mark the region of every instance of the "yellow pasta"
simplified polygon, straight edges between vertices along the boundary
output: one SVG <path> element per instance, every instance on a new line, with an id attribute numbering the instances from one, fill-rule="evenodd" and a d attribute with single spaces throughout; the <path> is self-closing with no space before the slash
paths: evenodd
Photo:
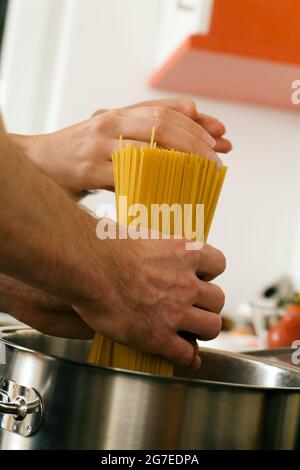
<path id="1" fill-rule="evenodd" d="M 217 168 L 216 163 L 201 156 L 156 147 L 153 129 L 151 137 L 151 146 L 138 148 L 129 144 L 124 147 L 120 137 L 120 148 L 112 155 L 114 174 L 118 222 L 129 225 L 133 221 L 133 216 L 123 212 L 119 205 L 120 196 L 127 196 L 127 207 L 138 203 L 144 205 L 148 212 L 146 226 L 153 229 L 172 235 L 185 236 L 184 228 L 191 227 L 191 234 L 196 228 L 195 223 L 197 204 L 204 204 L 204 242 L 207 239 L 223 184 L 226 173 L 226 167 Z M 89 362 L 95 364 L 145 372 L 157 375 L 168 376 L 173 375 L 173 366 L 165 359 L 157 355 L 146 354 L 133 348 L 119 344 L 97 333 L 94 340 L 90 351 Z M 170 206 L 177 203 L 171 221 L 166 221 L 159 212 L 161 203 Z M 185 209 L 185 204 L 190 204 L 191 211 L 186 214 Z M 153 209 L 152 204 L 160 205 Z"/>

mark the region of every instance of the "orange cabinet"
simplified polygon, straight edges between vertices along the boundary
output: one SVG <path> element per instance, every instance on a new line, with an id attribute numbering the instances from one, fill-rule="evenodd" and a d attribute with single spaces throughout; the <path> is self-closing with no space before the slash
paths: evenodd
<path id="1" fill-rule="evenodd" d="M 155 87 L 186 93 L 211 96 L 217 98 L 244 101 L 270 105 L 290 107 L 300 110 L 292 101 L 292 82 L 300 79 L 300 0 L 214 0 L 214 8 L 209 33 L 205 35 L 194 35 L 189 37 L 154 74 L 151 78 L 151 84 Z"/>

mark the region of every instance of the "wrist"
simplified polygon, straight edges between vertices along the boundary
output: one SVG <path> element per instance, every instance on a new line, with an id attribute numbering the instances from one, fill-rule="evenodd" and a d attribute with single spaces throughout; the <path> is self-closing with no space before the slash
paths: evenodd
<path id="1" fill-rule="evenodd" d="M 41 168 L 43 169 L 43 158 L 45 154 L 45 150 L 47 145 L 47 135 L 34 135 L 8 134 L 11 141 L 19 150 L 22 154 L 27 156 L 27 157 Z"/>
<path id="2" fill-rule="evenodd" d="M 17 149 L 36 165 L 40 169 L 49 176 L 73 199 L 77 200 L 81 198 L 84 194 L 74 191 L 65 184 L 64 175 L 60 173 L 59 169 L 53 161 L 53 154 L 55 154 L 55 147 L 54 150 L 52 142 L 54 134 L 47 134 L 31 136 L 16 134 L 9 134 L 10 140 Z"/>
<path id="3" fill-rule="evenodd" d="M 17 310 L 18 310 L 20 306 L 26 299 L 22 288 L 22 284 L 15 280 L 9 277 L 3 276 L 5 275 L 0 274 L 0 311 L 4 313 L 13 314 Z"/>
<path id="4" fill-rule="evenodd" d="M 81 260 L 80 264 L 76 263 L 76 267 L 81 267 L 77 273 L 77 280 L 74 284 L 73 288 L 76 296 L 72 300 L 72 304 L 82 305 L 97 302 L 104 292 L 106 287 L 106 279 L 103 268 L 106 263 L 106 259 L 109 253 L 106 240 L 98 240 L 96 231 L 98 219 L 84 211 L 84 216 L 82 220 L 84 225 L 80 227 L 80 230 L 77 235 L 77 246 L 82 248 L 80 250 L 81 256 Z M 81 230 L 83 226 L 85 230 Z"/>
<path id="5" fill-rule="evenodd" d="M 3 164 L 5 171 L 0 172 L 1 199 L 0 210 L 2 225 L 0 233 L 0 270 L 3 274 L 66 300 L 70 303 L 85 299 L 93 298 L 96 289 L 93 285 L 101 286 L 98 271 L 94 261 L 95 257 L 96 229 L 97 220 L 80 208 L 52 181 L 36 169 L 34 165 L 29 159 L 24 157 L 24 152 L 19 150 L 29 139 L 21 135 L 12 139 L 3 138 L 0 142 L 0 165 Z M 12 308 L 8 300 L 6 308 Z M 27 201 L 25 205 L 19 201 Z"/>

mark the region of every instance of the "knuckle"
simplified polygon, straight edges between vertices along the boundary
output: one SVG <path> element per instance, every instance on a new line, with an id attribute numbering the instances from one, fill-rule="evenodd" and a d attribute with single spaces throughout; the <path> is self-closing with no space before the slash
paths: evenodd
<path id="1" fill-rule="evenodd" d="M 190 148 L 190 152 L 193 154 L 197 155 L 201 153 L 200 149 L 199 140 L 200 139 L 194 138 L 191 141 Z"/>
<path id="2" fill-rule="evenodd" d="M 193 302 L 196 298 L 197 299 L 199 292 L 199 284 L 198 279 L 196 279 L 193 275 L 193 279 L 190 280 L 189 285 L 189 293 L 192 300 L 193 298 Z"/>
<path id="3" fill-rule="evenodd" d="M 169 334 L 176 330 L 182 321 L 184 317 L 185 307 L 184 309 L 182 298 L 178 298 L 171 296 L 166 303 L 163 308 L 159 317 L 159 322 L 157 325 L 157 330 L 164 334 L 164 335 Z"/>
<path id="4" fill-rule="evenodd" d="M 148 328 L 144 327 L 139 324 L 140 325 L 131 325 L 131 326 L 127 331 L 127 341 L 129 345 L 142 350 L 147 351 L 150 346 L 150 345 L 153 340 L 153 336 L 151 333 L 151 329 L 149 332 Z M 151 352 L 150 349 L 149 352 Z"/>
<path id="5" fill-rule="evenodd" d="M 216 286 L 215 287 L 215 295 L 214 293 L 216 309 L 217 313 L 221 312 L 222 308 L 223 309 L 225 302 L 225 295 L 223 291 L 220 287 Z"/>
<path id="6" fill-rule="evenodd" d="M 211 128 L 211 132 L 215 134 L 217 136 L 221 136 L 225 134 L 226 133 L 226 129 L 225 129 L 224 125 L 215 119 L 214 119 L 211 124 L 210 126 Z"/>
<path id="7" fill-rule="evenodd" d="M 155 128 L 155 136 L 159 139 L 163 137 L 166 133 L 167 129 L 167 123 L 161 118 L 156 118 L 153 123 L 153 125 Z"/>
<path id="8" fill-rule="evenodd" d="M 185 250 L 185 245 L 184 248 L 184 256 L 190 267 L 191 266 L 193 268 L 193 272 L 195 272 L 196 269 L 199 262 L 199 261 L 201 250 Z"/>
<path id="9" fill-rule="evenodd" d="M 220 316 L 216 314 L 213 314 L 213 318 L 211 322 L 209 336 L 210 339 L 212 339 L 216 338 L 219 334 L 221 330 L 222 326 L 222 320 Z"/>
<path id="10" fill-rule="evenodd" d="M 174 358 L 175 362 L 179 364 L 180 366 L 187 367 L 190 365 L 193 359 L 194 352 L 192 349 L 182 347 L 177 353 Z"/>
<path id="11" fill-rule="evenodd" d="M 135 329 L 131 328 L 130 330 L 129 328 L 126 336 L 127 340 L 129 346 L 138 347 L 139 340 L 139 336 L 136 333 Z"/>
<path id="12" fill-rule="evenodd" d="M 189 290 L 190 292 L 193 288 L 193 281 L 192 276 L 186 273 L 183 274 L 177 277 L 176 280 L 177 288 L 179 288 L 188 292 Z"/>
<path id="13" fill-rule="evenodd" d="M 154 331 L 149 340 L 149 345 L 151 352 L 151 353 L 158 354 L 161 352 L 162 348 L 166 343 L 166 335 L 161 329 Z"/>
<path id="14" fill-rule="evenodd" d="M 160 120 L 162 120 L 167 119 L 169 111 L 167 107 L 161 106 L 156 106 L 155 108 L 154 106 L 153 113 L 154 117 Z"/>
<path id="15" fill-rule="evenodd" d="M 171 314 L 169 311 L 167 326 L 168 324 L 168 330 L 171 331 L 177 330 L 180 324 L 181 324 L 185 317 L 186 313 L 186 308 L 182 305 L 180 306 L 176 301 L 172 307 L 171 312 Z"/>
<path id="16" fill-rule="evenodd" d="M 119 113 L 117 109 L 112 109 L 114 110 L 110 110 L 103 115 L 102 116 L 104 121 L 105 119 L 107 123 L 111 125 L 112 124 L 114 124 L 119 116 Z"/>
<path id="17" fill-rule="evenodd" d="M 193 251 L 187 251 L 185 247 L 186 247 L 186 240 L 182 238 L 178 237 L 180 238 L 171 238 L 170 242 L 170 246 L 173 250 L 174 256 L 179 256 L 182 260 L 186 258 L 192 257 L 194 255 Z"/>
<path id="18" fill-rule="evenodd" d="M 98 115 L 102 114 L 108 111 L 109 110 L 105 108 L 101 108 L 97 110 L 92 114 L 92 117 L 94 117 Z"/>
<path id="19" fill-rule="evenodd" d="M 186 97 L 182 97 L 181 99 L 180 97 L 180 103 L 185 114 L 192 118 L 195 118 L 197 113 L 196 105 L 195 101 L 190 98 Z"/>
<path id="20" fill-rule="evenodd" d="M 103 114 L 97 115 L 93 118 L 93 125 L 94 131 L 98 133 L 99 132 L 103 133 L 106 132 L 111 129 L 115 122 L 116 116 L 116 112 L 113 110 L 109 110 Z"/>
<path id="21" fill-rule="evenodd" d="M 224 255 L 220 250 L 216 250 L 217 252 L 217 259 L 218 273 L 221 274 L 226 270 L 226 263 L 227 265 L 226 259 Z"/>
<path id="22" fill-rule="evenodd" d="M 221 274 L 225 271 L 226 267 L 226 259 L 223 253 L 219 250 L 209 245 L 205 245 L 206 254 L 210 257 L 212 263 L 213 271 L 215 277 Z"/>
<path id="23" fill-rule="evenodd" d="M 209 119 L 209 121 L 210 131 L 214 133 L 217 136 L 221 136 L 225 134 L 226 130 L 224 124 L 215 117 L 211 116 Z"/>

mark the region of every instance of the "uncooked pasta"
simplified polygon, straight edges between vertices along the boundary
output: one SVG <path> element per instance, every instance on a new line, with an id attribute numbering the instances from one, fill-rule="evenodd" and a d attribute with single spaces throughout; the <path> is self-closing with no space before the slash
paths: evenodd
<path id="1" fill-rule="evenodd" d="M 204 208 L 204 220 L 202 241 L 206 241 L 209 233 L 226 173 L 227 167 L 218 168 L 216 162 L 200 156 L 168 149 L 158 148 L 154 142 L 154 133 L 153 131 L 150 146 L 139 148 L 131 144 L 124 146 L 120 138 L 120 148 L 112 155 L 113 162 L 118 223 L 127 227 L 137 225 L 134 212 L 128 212 L 128 208 L 144 206 L 146 216 L 138 219 L 140 225 L 168 235 L 186 236 L 186 229 L 192 237 L 190 241 L 198 239 L 196 229 L 195 221 L 199 207 Z M 89 357 L 89 362 L 94 364 L 145 372 L 158 375 L 169 376 L 173 374 L 173 365 L 161 356 L 145 353 L 130 347 L 119 344 L 97 333 L 93 342 Z M 162 206 L 174 209 L 169 218 L 163 216 Z M 127 198 L 126 205 L 120 203 L 123 197 Z M 189 207 L 189 211 L 185 213 L 185 207 Z"/>

